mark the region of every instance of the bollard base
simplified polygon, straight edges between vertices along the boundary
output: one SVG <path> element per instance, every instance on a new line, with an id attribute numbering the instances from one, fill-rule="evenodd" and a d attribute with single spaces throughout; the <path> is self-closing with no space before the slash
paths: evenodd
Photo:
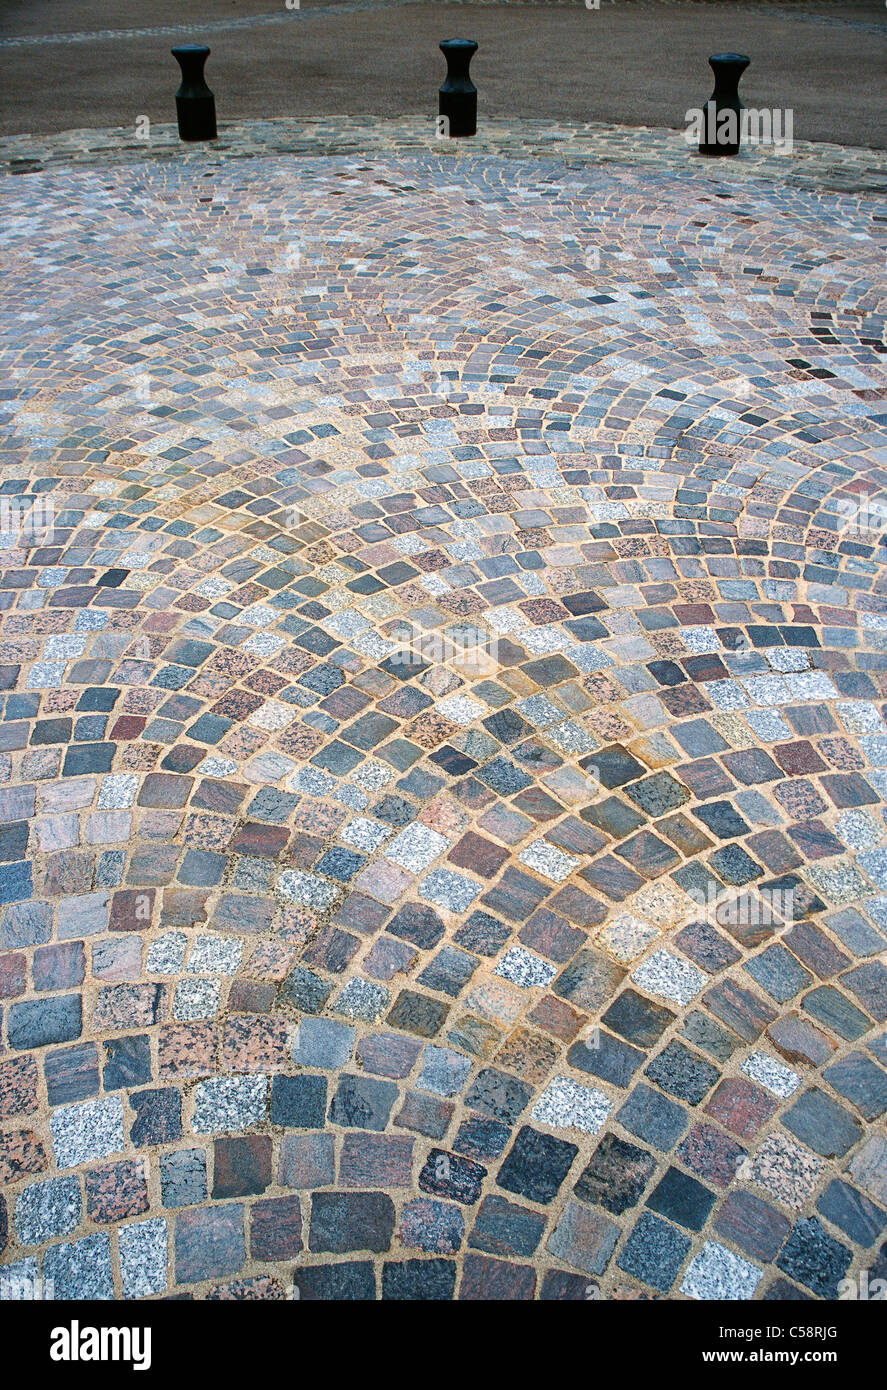
<path id="1" fill-rule="evenodd" d="M 716 145 L 700 144 L 698 148 L 699 154 L 706 157 L 732 157 L 737 156 L 740 152 L 740 145 Z"/>
<path id="2" fill-rule="evenodd" d="M 201 142 L 215 140 L 217 136 L 217 130 L 214 97 L 176 97 L 176 104 L 179 139 L 188 142 Z"/>
<path id="3" fill-rule="evenodd" d="M 477 132 L 477 92 L 463 94 L 447 95 L 441 94 L 439 102 L 439 115 L 447 123 L 444 128 L 449 138 L 461 138 L 475 136 Z"/>

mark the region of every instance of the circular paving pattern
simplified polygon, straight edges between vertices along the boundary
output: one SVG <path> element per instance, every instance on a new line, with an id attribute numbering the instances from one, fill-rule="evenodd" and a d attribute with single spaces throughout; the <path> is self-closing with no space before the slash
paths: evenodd
<path id="1" fill-rule="evenodd" d="M 42 1284 L 57 1297 L 544 1298 L 834 1298 L 844 1276 L 886 1270 L 887 946 L 887 600 L 883 581 L 887 428 L 883 368 L 883 221 L 867 199 L 638 169 L 433 155 L 381 158 L 261 159 L 41 172 L 3 184 L 2 664 L 0 890 L 0 1294 L 15 1298 Z"/>

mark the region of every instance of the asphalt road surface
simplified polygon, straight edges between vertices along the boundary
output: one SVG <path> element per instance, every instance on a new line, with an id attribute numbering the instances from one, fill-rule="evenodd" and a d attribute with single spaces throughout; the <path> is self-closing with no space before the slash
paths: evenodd
<path id="1" fill-rule="evenodd" d="M 221 121 L 265 117 L 350 114 L 371 117 L 437 114 L 437 90 L 446 69 L 436 44 L 455 35 L 475 38 L 481 46 L 472 66 L 482 114 L 683 127 L 686 110 L 703 105 L 712 91 L 708 55 L 734 48 L 752 57 L 741 88 L 746 106 L 792 109 L 794 137 L 887 149 L 884 111 L 887 41 L 887 9 L 881 0 L 784 0 L 780 3 L 691 0 L 599 0 L 600 9 L 587 9 L 583 0 L 510 0 L 506 3 L 417 3 L 412 0 L 301 0 L 301 9 L 289 9 L 285 0 L 2 0 L 0 25 L 0 134 L 43 133 L 95 126 L 135 127 L 137 116 L 171 122 L 179 73 L 169 51 L 174 42 L 205 41 L 213 49 L 206 70 Z"/>

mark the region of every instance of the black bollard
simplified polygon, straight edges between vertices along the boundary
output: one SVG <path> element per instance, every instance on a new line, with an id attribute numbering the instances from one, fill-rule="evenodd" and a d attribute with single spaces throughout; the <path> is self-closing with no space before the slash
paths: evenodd
<path id="1" fill-rule="evenodd" d="M 181 68 L 182 82 L 175 96 L 180 140 L 193 142 L 215 140 L 217 134 L 214 96 L 204 80 L 203 69 L 211 48 L 204 45 L 188 44 L 174 47 L 170 50 Z"/>
<path id="2" fill-rule="evenodd" d="M 446 59 L 448 69 L 446 78 L 439 90 L 439 115 L 447 122 L 440 133 L 453 138 L 475 135 L 477 130 L 477 90 L 469 75 L 470 62 L 478 48 L 478 44 L 472 40 L 458 38 L 442 41 L 439 46 Z"/>
<path id="3" fill-rule="evenodd" d="M 739 96 L 738 87 L 741 76 L 750 63 L 749 56 L 733 53 L 721 53 L 708 58 L 715 77 L 715 88 L 703 112 L 704 120 L 704 133 L 699 145 L 699 153 L 708 156 L 734 156 L 739 154 L 741 139 L 741 113 L 744 108 Z M 721 113 L 732 113 L 723 118 Z"/>

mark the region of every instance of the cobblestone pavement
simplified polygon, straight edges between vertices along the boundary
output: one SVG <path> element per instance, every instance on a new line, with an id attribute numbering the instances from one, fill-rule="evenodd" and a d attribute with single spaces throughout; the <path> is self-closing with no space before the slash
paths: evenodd
<path id="1" fill-rule="evenodd" d="M 27 174 L 55 165 L 105 167 L 123 163 L 172 161 L 201 171 L 219 162 L 272 154 L 316 157 L 320 155 L 397 156 L 432 153 L 452 161 L 487 153 L 513 159 L 554 158 L 569 167 L 608 163 L 694 174 L 697 178 L 729 188 L 749 180 L 774 180 L 789 188 L 887 194 L 887 151 L 793 139 L 791 152 L 781 152 L 772 143 L 745 143 L 736 159 L 709 159 L 698 155 L 682 133 L 670 129 L 536 119 L 485 118 L 471 140 L 438 140 L 436 119 L 419 118 L 388 119 L 340 116 L 335 118 L 299 118 L 219 123 L 219 139 L 213 143 L 210 165 L 203 147 L 181 145 L 175 124 L 149 123 L 144 140 L 136 137 L 135 128 L 77 129 L 57 134 L 0 136 L 0 174 Z"/>
<path id="2" fill-rule="evenodd" d="M 514 158 L 474 151 L 178 159 L 56 166 L 3 182 L 0 739 L 0 1294 L 88 1298 L 508 1298 L 834 1299 L 844 1278 L 887 1277 L 887 828 L 886 405 L 883 367 L 884 217 L 874 199 L 686 168 Z"/>

